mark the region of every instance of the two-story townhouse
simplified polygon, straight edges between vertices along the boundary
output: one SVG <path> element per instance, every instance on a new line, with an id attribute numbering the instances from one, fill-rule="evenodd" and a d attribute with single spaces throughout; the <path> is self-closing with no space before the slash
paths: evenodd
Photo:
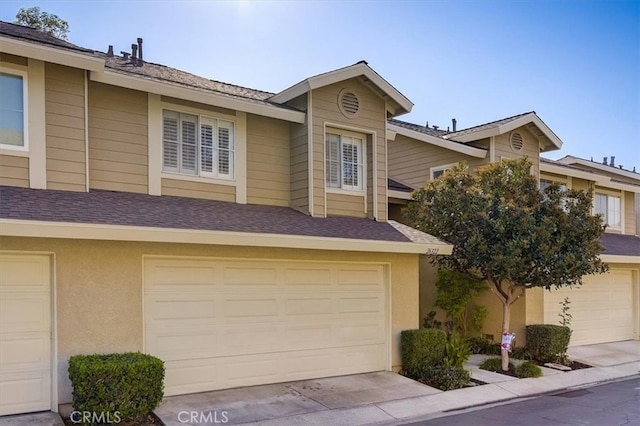
<path id="1" fill-rule="evenodd" d="M 539 176 L 541 187 L 554 181 L 568 188 L 594 191 L 594 212 L 602 215 L 608 227 L 601 241 L 605 249 L 600 257 L 611 267 L 609 274 L 584 277 L 584 285 L 578 288 L 555 291 L 532 289 L 513 305 L 511 317 L 512 330 L 516 332 L 518 345 L 525 344 L 524 329 L 526 325 L 543 323 L 558 324 L 561 301 L 569 297 L 573 323 L 572 345 L 587 344 L 639 338 L 640 324 L 639 311 L 640 239 L 635 235 L 637 214 L 633 197 L 640 193 L 640 174 L 618 168 L 568 156 L 558 161 L 547 160 L 539 154 L 559 149 L 563 143 L 534 112 L 530 112 L 458 131 L 454 126 L 451 132 L 408 123 L 393 119 L 389 121 L 390 140 L 388 149 L 390 186 L 389 199 L 389 217 L 402 221 L 401 207 L 411 198 L 412 190 L 437 177 L 453 165 L 463 160 L 472 171 L 480 166 L 507 158 L 526 156 L 533 162 L 532 173 Z M 436 270 L 426 259 L 422 259 L 420 269 L 420 317 L 425 317 L 434 307 Z M 483 333 L 496 339 L 501 335 L 502 313 L 500 302 L 491 292 L 486 292 L 475 301 L 489 308 Z"/>
<path id="2" fill-rule="evenodd" d="M 74 354 L 141 351 L 159 356 L 166 364 L 165 395 L 171 395 L 249 385 L 399 368 L 399 331 L 418 327 L 419 256 L 428 250 L 448 254 L 452 246 L 387 218 L 387 120 L 410 110 L 413 104 L 363 62 L 310 78 L 276 94 L 210 80 L 143 60 L 141 38 L 129 55 L 115 56 L 85 49 L 22 26 L 0 22 L 0 346 L 0 415 L 58 408 L 72 400 L 67 372 L 68 358 Z"/>

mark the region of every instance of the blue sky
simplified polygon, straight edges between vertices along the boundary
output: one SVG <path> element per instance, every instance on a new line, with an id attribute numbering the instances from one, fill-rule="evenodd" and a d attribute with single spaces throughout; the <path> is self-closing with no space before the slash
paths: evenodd
<path id="1" fill-rule="evenodd" d="M 279 2 L 232 1 L 44 1 L 34 2 L 3 0 L 0 6 L 0 19 L 11 22 L 20 7 L 37 6 L 70 22 L 69 40 L 82 46 L 103 51 L 112 43 L 116 52 L 128 50 L 137 37 L 143 37 L 145 59 L 221 81 L 277 92 L 309 76 L 364 60 L 415 104 L 412 112 L 399 119 L 446 128 L 455 116 L 459 129 L 534 110 L 564 142 L 564 149 L 546 154 L 553 159 L 569 154 L 598 161 L 615 154 L 617 163 L 640 171 L 640 1 L 314 1 Z"/>

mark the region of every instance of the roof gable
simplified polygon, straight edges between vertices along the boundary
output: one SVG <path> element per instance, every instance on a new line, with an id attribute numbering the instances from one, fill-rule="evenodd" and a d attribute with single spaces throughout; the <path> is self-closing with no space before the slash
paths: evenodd
<path id="1" fill-rule="evenodd" d="M 601 171 L 614 174 L 640 182 L 640 173 L 619 168 L 580 158 L 568 155 L 556 161 L 559 163 L 567 165 L 582 166 L 581 169 L 587 168 L 596 171 Z"/>
<path id="2" fill-rule="evenodd" d="M 363 60 L 358 63 L 314 76 L 308 78 L 270 97 L 269 101 L 281 104 L 296 98 L 312 90 L 353 78 L 361 78 L 363 83 L 387 101 L 389 112 L 394 116 L 410 112 L 413 106 L 412 102 L 385 80 L 377 73 Z"/>

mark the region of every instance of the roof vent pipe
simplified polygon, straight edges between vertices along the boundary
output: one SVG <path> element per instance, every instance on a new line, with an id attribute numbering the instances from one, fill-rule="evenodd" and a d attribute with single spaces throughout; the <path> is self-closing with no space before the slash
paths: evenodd
<path id="1" fill-rule="evenodd" d="M 130 53 L 128 52 L 123 51 L 119 52 L 123 55 L 123 59 L 126 61 L 130 60 L 129 59 Z"/>
<path id="2" fill-rule="evenodd" d="M 438 130 L 439 128 L 439 126 L 434 125 L 431 127 L 435 130 Z"/>
<path id="3" fill-rule="evenodd" d="M 138 66 L 142 66 L 143 64 L 143 52 L 142 47 L 143 39 L 141 38 L 137 38 L 138 50 Z"/>
<path id="4" fill-rule="evenodd" d="M 113 49 L 113 45 L 109 45 L 108 48 L 108 50 L 106 54 L 107 57 L 113 57 L 114 55 Z"/>
<path id="5" fill-rule="evenodd" d="M 456 132 L 457 125 L 457 121 L 456 118 L 452 118 L 452 131 L 455 132 Z"/>
<path id="6" fill-rule="evenodd" d="M 615 156 L 611 156 L 610 166 L 614 167 L 615 165 Z"/>
<path id="7" fill-rule="evenodd" d="M 608 165 L 608 157 L 603 157 L 603 163 L 604 165 Z"/>
<path id="8" fill-rule="evenodd" d="M 131 63 L 135 66 L 137 66 L 137 44 L 131 44 L 132 53 L 131 54 Z"/>

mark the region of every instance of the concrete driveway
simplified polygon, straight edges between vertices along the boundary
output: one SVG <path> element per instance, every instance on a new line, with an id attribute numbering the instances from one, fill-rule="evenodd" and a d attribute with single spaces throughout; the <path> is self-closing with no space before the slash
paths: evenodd
<path id="1" fill-rule="evenodd" d="M 155 413 L 167 426 L 211 424 L 239 424 L 274 419 L 280 419 L 312 413 L 325 412 L 330 418 L 332 410 L 338 410 L 344 415 L 348 415 L 349 409 L 394 400 L 438 394 L 442 392 L 391 372 L 370 373 L 240 388 L 169 397 L 165 398 Z M 387 416 L 376 419 L 377 411 L 371 410 L 371 422 L 387 420 Z"/>

